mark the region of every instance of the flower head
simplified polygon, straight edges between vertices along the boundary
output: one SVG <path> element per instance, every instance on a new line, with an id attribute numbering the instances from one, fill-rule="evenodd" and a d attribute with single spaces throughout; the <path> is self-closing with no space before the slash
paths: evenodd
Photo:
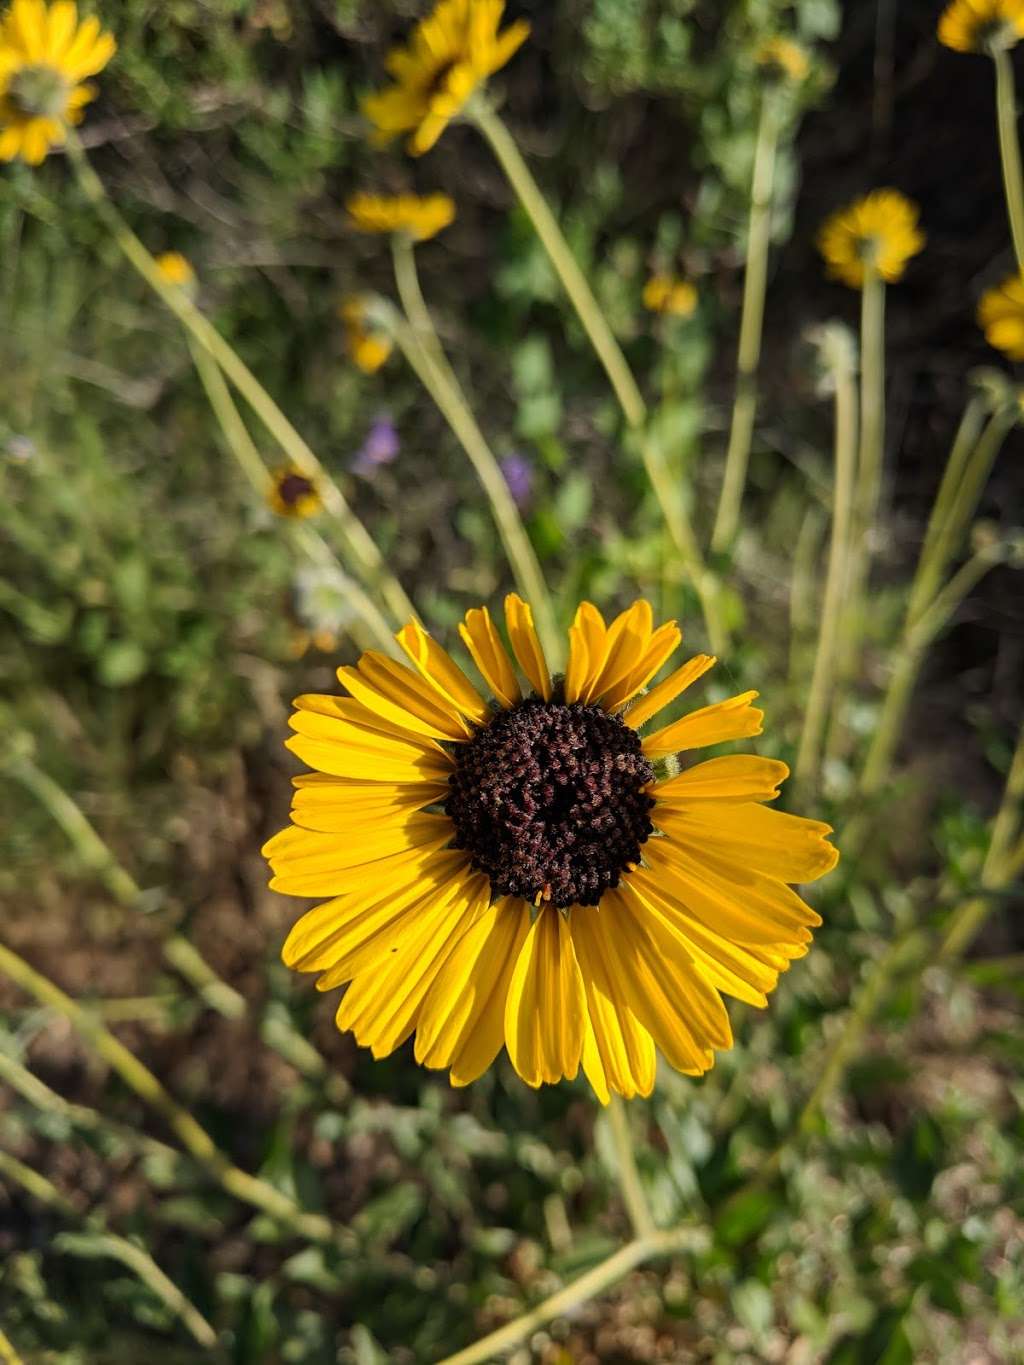
<path id="1" fill-rule="evenodd" d="M 782 36 L 775 36 L 764 41 L 757 50 L 755 57 L 758 65 L 785 78 L 794 83 L 799 83 L 806 79 L 810 71 L 810 59 L 806 49 L 793 40 Z"/>
<path id="2" fill-rule="evenodd" d="M 161 278 L 166 284 L 189 291 L 194 289 L 196 282 L 196 274 L 189 260 L 180 252 L 167 252 L 155 258 L 155 266 Z"/>
<path id="3" fill-rule="evenodd" d="M 978 321 L 990 345 L 1001 351 L 1009 358 L 1016 361 L 1024 360 L 1024 273 L 1020 272 L 1006 279 L 998 286 L 986 292 L 981 298 L 978 309 Z"/>
<path id="4" fill-rule="evenodd" d="M 385 414 L 375 420 L 352 465 L 353 471 L 366 477 L 371 477 L 376 470 L 393 462 L 400 453 L 401 445 L 398 432 L 391 418 Z"/>
<path id="5" fill-rule="evenodd" d="M 521 510 L 527 506 L 532 497 L 534 478 L 534 471 L 531 462 L 521 454 L 514 452 L 501 459 L 500 463 L 501 471 L 513 500 Z"/>
<path id="6" fill-rule="evenodd" d="M 1024 0 L 952 0 L 939 20 L 938 35 L 940 42 L 951 49 L 962 52 L 991 53 L 1013 47 L 1024 34 Z"/>
<path id="7" fill-rule="evenodd" d="M 346 298 L 339 307 L 338 313 L 345 325 L 345 336 L 346 348 L 352 360 L 364 373 L 375 374 L 389 359 L 393 350 L 392 339 L 373 318 L 367 297 L 361 295 Z"/>
<path id="8" fill-rule="evenodd" d="M 455 217 L 455 203 L 449 196 L 441 193 L 423 197 L 413 195 L 379 196 L 362 193 L 351 196 L 346 205 L 351 223 L 359 231 L 372 234 L 404 233 L 416 241 L 428 240 L 450 225 Z"/>
<path id="9" fill-rule="evenodd" d="M 449 123 L 459 115 L 477 88 L 509 61 L 530 33 L 529 25 L 521 20 L 498 33 L 505 6 L 504 0 L 439 0 L 431 14 L 418 24 L 407 47 L 394 49 L 387 58 L 387 68 L 396 83 L 364 100 L 362 109 L 384 142 L 409 133 L 408 149 L 415 156 L 431 150 Z"/>
<path id="10" fill-rule="evenodd" d="M 574 1077 L 581 1066 L 600 1098 L 651 1093 L 657 1048 L 680 1071 L 700 1075 L 733 1040 L 722 993 L 761 1007 L 790 962 L 804 955 L 819 917 L 787 884 L 820 878 L 838 861 L 826 825 L 768 809 L 788 771 L 783 763 L 744 754 L 679 767 L 677 754 L 761 733 L 762 716 L 752 691 L 703 707 L 642 737 L 641 729 L 711 668 L 715 659 L 699 654 L 645 692 L 682 640 L 674 621 L 655 629 L 650 606 L 640 600 L 609 625 L 589 602 L 576 612 L 565 677 L 550 674 L 527 604 L 513 594 L 506 601 L 506 626 L 518 672 L 486 608 L 469 611 L 459 632 L 492 701 L 415 622 L 396 636 L 413 668 L 371 651 L 338 674 L 348 696 L 299 697 L 287 746 L 315 771 L 297 778 L 291 825 L 266 845 L 276 891 L 328 900 L 299 919 L 283 949 L 288 966 L 320 974 L 319 989 L 347 985 L 336 1022 L 381 1058 L 416 1033 L 415 1057 L 464 1086 L 484 1073 L 504 1046 L 518 1074 L 532 1087 Z"/>
<path id="11" fill-rule="evenodd" d="M 76 4 L 64 0 L 48 5 L 42 0 L 15 0 L 0 22 L 0 161 L 9 161 L 19 156 L 31 165 L 42 163 L 51 147 L 63 142 L 67 127 L 81 122 L 84 106 L 96 96 L 96 87 L 82 82 L 103 70 L 117 49 L 113 36 L 102 31 L 99 19 L 90 18 L 79 24 Z"/>
<path id="12" fill-rule="evenodd" d="M 643 305 L 651 312 L 683 318 L 691 317 L 696 309 L 699 297 L 697 289 L 691 282 L 663 274 L 656 274 L 649 279 L 643 290 Z"/>
<path id="13" fill-rule="evenodd" d="M 277 470 L 273 476 L 268 501 L 273 511 L 282 516 L 297 519 L 303 519 L 316 515 L 322 508 L 321 497 L 313 480 L 293 465 Z"/>
<path id="14" fill-rule="evenodd" d="M 926 240 L 919 227 L 919 209 L 908 199 L 895 189 L 881 189 L 872 192 L 827 219 L 819 233 L 818 247 L 828 266 L 829 274 L 854 288 L 862 288 L 869 266 L 889 283 L 900 280 L 910 259 L 922 250 Z"/>

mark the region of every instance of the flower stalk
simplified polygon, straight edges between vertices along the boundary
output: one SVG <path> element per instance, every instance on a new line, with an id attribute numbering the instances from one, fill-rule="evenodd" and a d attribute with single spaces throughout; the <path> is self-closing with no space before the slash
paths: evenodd
<path id="1" fill-rule="evenodd" d="M 534 228 L 609 379 L 628 428 L 637 436 L 642 460 L 673 543 L 699 600 L 712 652 L 723 652 L 728 641 L 717 586 L 704 560 L 691 520 L 679 490 L 674 488 L 663 456 L 648 431 L 648 409 L 634 376 L 567 241 L 508 128 L 484 98 L 474 100 L 467 113 L 487 141 Z"/>
<path id="2" fill-rule="evenodd" d="M 613 1093 L 610 1098 L 608 1115 L 617 1161 L 617 1176 L 621 1192 L 635 1235 L 639 1239 L 646 1238 L 656 1231 L 656 1226 L 639 1177 L 633 1140 L 626 1106 L 620 1097 Z"/>
<path id="3" fill-rule="evenodd" d="M 995 66 L 997 114 L 1001 159 L 1007 208 L 1015 255 L 1020 270 L 1024 271 L 1024 179 L 1017 123 L 1017 106 L 1015 80 L 1010 52 L 1005 48 L 998 48 L 992 53 Z"/>
<path id="4" fill-rule="evenodd" d="M 724 477 L 711 543 L 713 551 L 724 552 L 733 544 L 739 526 L 755 423 L 770 249 L 780 118 L 777 92 L 768 87 L 764 92 L 759 121 L 753 171 L 744 290 L 737 364 L 737 379 Z"/>
<path id="5" fill-rule="evenodd" d="M 830 368 L 835 392 L 835 464 L 831 537 L 828 566 L 816 653 L 795 770 L 797 782 L 802 786 L 809 783 L 817 771 L 835 675 L 836 651 L 850 569 L 857 440 L 856 377 L 852 348 L 839 333 L 831 342 Z"/>
<path id="6" fill-rule="evenodd" d="M 378 591 L 397 623 L 417 616 L 409 598 L 386 564 L 379 549 L 315 454 L 243 361 L 195 305 L 185 290 L 167 282 L 161 275 L 153 257 L 124 220 L 93 169 L 78 138 L 69 130 L 66 150 L 80 187 L 125 257 L 181 323 L 195 342 L 213 359 L 259 417 L 291 462 L 318 485 L 325 507 L 338 524 L 346 552 L 368 588 Z"/>
<path id="7" fill-rule="evenodd" d="M 404 233 L 394 233 L 391 238 L 395 280 L 409 330 L 402 329 L 395 335 L 400 348 L 464 449 L 490 502 L 492 513 L 521 594 L 535 605 L 538 632 L 549 658 L 559 658 L 560 636 L 552 600 L 542 571 L 516 505 L 497 460 L 481 430 L 460 383 L 445 354 L 422 293 L 411 239 Z"/>

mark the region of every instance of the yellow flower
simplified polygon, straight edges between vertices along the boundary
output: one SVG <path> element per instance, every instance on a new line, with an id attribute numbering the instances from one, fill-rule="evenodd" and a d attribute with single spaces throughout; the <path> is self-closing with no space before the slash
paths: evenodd
<path id="1" fill-rule="evenodd" d="M 43 161 L 51 147 L 64 141 L 67 126 L 81 122 L 84 106 L 96 96 L 96 87 L 81 82 L 104 69 L 116 50 L 115 38 L 101 30 L 100 20 L 91 17 L 79 25 L 76 5 L 68 0 L 58 0 L 48 7 L 43 0 L 15 0 L 0 23 L 0 161 L 10 161 L 19 156 L 33 166 Z"/>
<path id="2" fill-rule="evenodd" d="M 449 196 L 442 194 L 421 197 L 413 195 L 380 196 L 362 193 L 351 196 L 346 205 L 352 225 L 361 232 L 372 234 L 404 233 L 418 241 L 428 240 L 450 225 L 455 217 L 455 203 Z"/>
<path id="3" fill-rule="evenodd" d="M 195 272 L 191 264 L 185 256 L 177 252 L 168 252 L 156 257 L 155 264 L 157 270 L 164 282 L 170 285 L 188 290 L 192 289 L 196 282 Z"/>
<path id="4" fill-rule="evenodd" d="M 1024 34 L 1024 0 L 954 0 L 941 15 L 938 27 L 938 39 L 949 48 L 962 52 L 991 53 L 1013 47 Z"/>
<path id="5" fill-rule="evenodd" d="M 374 374 L 386 363 L 393 351 L 393 342 L 384 330 L 372 320 L 366 299 L 363 295 L 347 298 L 340 306 L 338 312 L 345 325 L 346 348 L 353 362 L 367 374 Z"/>
<path id="6" fill-rule="evenodd" d="M 918 225 L 919 209 L 909 200 L 895 189 L 881 189 L 872 192 L 827 219 L 819 233 L 818 247 L 828 266 L 829 274 L 854 288 L 863 287 L 867 265 L 871 265 L 885 281 L 892 283 L 901 279 L 908 261 L 922 250 L 926 240 Z"/>
<path id="7" fill-rule="evenodd" d="M 281 516 L 297 519 L 304 519 L 318 514 L 322 507 L 322 501 L 314 481 L 293 465 L 277 470 L 272 477 L 272 483 L 268 496 L 268 502 L 273 511 Z"/>
<path id="8" fill-rule="evenodd" d="M 807 52 L 799 43 L 779 35 L 763 41 L 756 53 L 756 60 L 759 65 L 772 69 L 795 83 L 805 80 L 810 70 L 810 60 Z"/>
<path id="9" fill-rule="evenodd" d="M 698 293 L 696 288 L 691 282 L 677 279 L 666 274 L 656 274 L 649 279 L 643 291 L 644 306 L 650 311 L 685 318 L 692 316 L 696 309 L 698 301 Z"/>
<path id="10" fill-rule="evenodd" d="M 978 320 L 990 345 L 1006 354 L 1008 358 L 1017 361 L 1024 360 L 1024 273 L 1019 273 L 1006 279 L 998 286 L 986 292 L 979 301 Z"/>
<path id="11" fill-rule="evenodd" d="M 639 730 L 714 666 L 715 659 L 700 654 L 649 687 L 682 641 L 674 621 L 655 629 L 650 605 L 640 600 L 609 625 L 585 602 L 571 627 L 567 673 L 551 676 L 526 603 L 512 594 L 504 613 L 517 671 L 486 608 L 469 610 L 459 632 L 492 701 L 415 622 L 396 636 L 413 668 L 372 651 L 337 674 L 348 695 L 298 698 L 288 747 L 315 771 L 297 778 L 291 825 L 265 845 L 276 891 L 327 900 L 298 919 L 283 948 L 284 961 L 296 970 L 319 973 L 320 990 L 346 985 L 336 1024 L 382 1058 L 415 1034 L 415 1058 L 464 1086 L 481 1075 L 505 1047 L 518 1074 L 532 1087 L 574 1077 L 581 1065 L 598 1096 L 649 1094 L 654 1085 L 656 1048 L 680 1072 L 702 1074 L 733 1040 L 722 993 L 760 1007 L 792 960 L 803 957 L 820 918 L 787 884 L 815 881 L 837 863 L 828 825 L 768 809 L 788 771 L 782 762 L 749 755 L 722 756 L 679 769 L 677 754 L 762 733 L 753 691 L 705 706 L 640 738 Z"/>
<path id="12" fill-rule="evenodd" d="M 363 110 L 383 142 L 408 133 L 410 153 L 419 156 L 432 148 L 451 120 L 458 116 L 478 87 L 509 61 L 530 33 L 529 23 L 520 20 L 498 34 L 505 5 L 503 0 L 439 0 L 431 14 L 417 25 L 408 47 L 393 49 L 385 63 L 396 83 L 364 100 Z"/>

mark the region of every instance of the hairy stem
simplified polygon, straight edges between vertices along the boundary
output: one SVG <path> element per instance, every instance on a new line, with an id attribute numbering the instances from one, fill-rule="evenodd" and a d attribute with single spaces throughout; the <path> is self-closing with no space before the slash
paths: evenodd
<path id="1" fill-rule="evenodd" d="M 737 364 L 737 380 L 724 478 L 711 543 L 715 551 L 724 552 L 733 543 L 739 526 L 755 422 L 771 235 L 775 177 L 779 130 L 779 114 L 774 92 L 766 89 L 761 108 L 753 170 L 746 267 Z"/>

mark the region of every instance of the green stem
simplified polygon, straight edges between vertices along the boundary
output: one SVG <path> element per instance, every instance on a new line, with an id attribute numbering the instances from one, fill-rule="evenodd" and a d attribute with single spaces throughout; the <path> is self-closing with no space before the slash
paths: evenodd
<path id="1" fill-rule="evenodd" d="M 1008 50 L 1002 48 L 993 52 L 996 74 L 996 99 L 1000 148 L 1006 201 L 1015 254 L 1019 269 L 1024 273 L 1024 178 L 1022 174 L 1021 155 L 1017 125 L 1017 106 L 1012 59 Z"/>
<path id="2" fill-rule="evenodd" d="M 194 366 L 228 447 L 259 498 L 265 503 L 272 484 L 272 479 L 235 404 L 221 370 L 208 353 L 190 337 L 188 343 Z M 291 523 L 289 527 L 295 542 L 303 552 L 316 562 L 337 572 L 345 582 L 347 598 L 375 646 L 396 657 L 399 651 L 387 621 L 362 587 L 346 573 L 326 542 L 313 527 L 305 523 Z"/>
<path id="3" fill-rule="evenodd" d="M 270 1216 L 290 1231 L 313 1242 L 347 1245 L 348 1239 L 323 1216 L 306 1212 L 267 1182 L 238 1169 L 216 1145 L 196 1119 L 168 1093 L 154 1074 L 105 1027 L 105 1026 L 11 950 L 0 943 L 0 971 L 24 991 L 65 1018 L 134 1093 L 165 1120 L 190 1155 L 230 1195 Z"/>
<path id="4" fill-rule="evenodd" d="M 412 337 L 420 354 L 413 356 L 406 333 L 397 337 L 408 360 L 463 447 L 488 498 L 496 525 L 520 592 L 533 606 L 542 643 L 549 660 L 559 660 L 563 648 L 551 598 L 539 563 L 500 467 L 478 424 L 461 385 L 444 352 L 421 291 L 412 242 L 405 234 L 394 234 L 391 239 L 396 284 Z"/>
<path id="5" fill-rule="evenodd" d="M 643 1239 L 656 1231 L 656 1226 L 641 1184 L 636 1161 L 635 1150 L 626 1107 L 620 1097 L 613 1093 L 607 1110 L 617 1161 L 617 1177 L 622 1195 L 636 1238 Z"/>
<path id="6" fill-rule="evenodd" d="M 772 217 L 779 131 L 779 114 L 774 92 L 767 90 L 762 101 L 753 170 L 746 267 L 737 366 L 737 382 L 724 478 L 711 543 L 714 551 L 725 552 L 734 540 L 739 526 L 755 422 L 772 225 Z"/>
<path id="7" fill-rule="evenodd" d="M 627 362 L 568 243 L 508 129 L 485 100 L 476 101 L 470 115 L 489 144 L 535 230 L 610 381 L 628 427 L 636 434 L 643 463 L 670 535 L 699 600 L 713 652 L 723 652 L 728 642 L 716 583 L 705 564 L 686 506 L 671 480 L 663 458 L 649 431 L 647 406 Z"/>
<path id="8" fill-rule="evenodd" d="M 831 538 L 828 567 L 822 607 L 818 642 L 808 700 L 795 769 L 798 784 L 806 786 L 817 770 L 835 674 L 836 648 L 843 611 L 843 601 L 849 576 L 850 547 L 856 465 L 857 422 L 855 381 L 852 365 L 837 356 L 833 369 L 835 388 L 835 466 Z"/>
<path id="9" fill-rule="evenodd" d="M 81 188 L 126 259 L 145 280 L 203 350 L 208 353 L 244 397 L 296 467 L 317 483 L 326 510 L 335 518 L 348 553 L 367 586 L 379 592 L 398 622 L 416 617 L 414 608 L 361 521 L 354 515 L 341 492 L 315 454 L 242 360 L 193 303 L 185 290 L 167 283 L 162 277 L 153 258 L 122 217 L 91 166 L 76 136 L 69 130 L 67 138 L 67 152 Z"/>
<path id="10" fill-rule="evenodd" d="M 97 1217 L 86 1217 L 83 1222 L 87 1232 L 79 1234 L 60 1234 L 53 1242 L 53 1249 L 82 1257 L 106 1257 L 118 1261 L 127 1268 L 178 1317 L 197 1342 L 207 1350 L 217 1346 L 217 1334 L 211 1325 L 141 1246 L 108 1232 Z M 77 1210 L 50 1181 L 5 1151 L 0 1150 L 0 1174 L 21 1186 L 32 1198 L 71 1220 L 79 1221 Z M 0 1360 L 17 1363 L 18 1357 L 0 1332 Z"/>
<path id="11" fill-rule="evenodd" d="M 494 1360 L 505 1351 L 523 1341 L 541 1326 L 571 1312 L 598 1295 L 641 1265 L 653 1259 L 686 1249 L 694 1240 L 694 1233 L 687 1228 L 663 1232 L 656 1232 L 628 1243 L 575 1281 L 503 1327 L 489 1334 L 464 1350 L 443 1359 L 438 1365 L 475 1365 Z"/>

